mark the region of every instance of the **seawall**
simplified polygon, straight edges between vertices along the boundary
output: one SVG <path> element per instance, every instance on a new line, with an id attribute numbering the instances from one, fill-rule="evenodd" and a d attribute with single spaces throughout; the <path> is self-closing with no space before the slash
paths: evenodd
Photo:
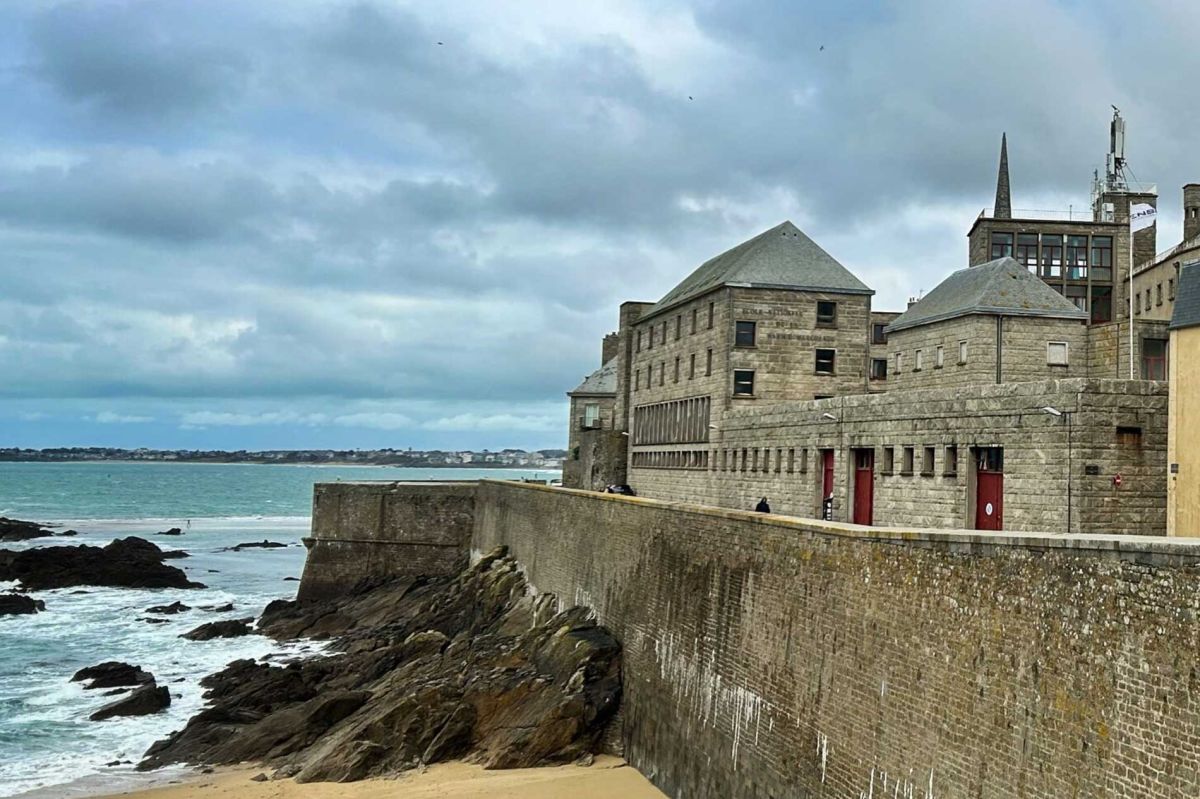
<path id="1" fill-rule="evenodd" d="M 465 566 L 474 520 L 476 481 L 416 482 L 375 481 L 325 483 L 314 486 L 312 536 L 303 540 L 309 551 L 298 595 L 301 600 L 319 599 L 341 592 L 361 580 L 377 577 L 455 574 Z"/>
<path id="2" fill-rule="evenodd" d="M 476 553 L 506 544 L 537 591 L 556 594 L 560 603 L 588 605 L 624 644 L 623 754 L 672 797 L 736 799 L 798 797 L 1187 797 L 1200 796 L 1200 675 L 1195 662 L 1200 646 L 1200 542 L 1153 537 L 1048 536 L 866 527 L 486 480 L 474 492 L 470 546 Z M 345 580 L 354 564 L 333 560 Z"/>

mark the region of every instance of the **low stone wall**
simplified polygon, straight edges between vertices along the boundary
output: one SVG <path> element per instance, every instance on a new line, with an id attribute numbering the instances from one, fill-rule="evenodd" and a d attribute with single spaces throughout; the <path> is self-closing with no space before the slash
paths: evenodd
<path id="1" fill-rule="evenodd" d="M 485 481 L 478 489 L 473 549 L 508 545 L 536 590 L 556 594 L 561 603 L 589 605 L 625 645 L 624 744 L 629 761 L 671 796 L 730 799 L 884 797 L 1196 797 L 1200 791 L 1200 675 L 1195 664 L 1200 645 L 1200 542 L 1142 537 L 1013 535 L 854 526 L 576 491 Z"/>
<path id="2" fill-rule="evenodd" d="M 298 596 L 302 601 L 332 596 L 365 578 L 380 577 L 454 574 L 465 565 L 473 525 L 476 482 L 406 482 L 384 481 L 327 483 L 314 486 L 312 536 L 304 541 L 309 550 Z"/>

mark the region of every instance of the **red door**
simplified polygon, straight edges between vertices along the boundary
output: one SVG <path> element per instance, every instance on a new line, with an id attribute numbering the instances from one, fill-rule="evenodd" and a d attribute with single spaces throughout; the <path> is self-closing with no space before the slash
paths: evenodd
<path id="1" fill-rule="evenodd" d="M 822 460 L 823 476 L 821 500 L 821 519 L 832 521 L 833 517 L 832 508 L 833 504 L 832 500 L 834 487 L 834 450 L 822 450 Z"/>
<path id="2" fill-rule="evenodd" d="M 873 497 L 874 449 L 857 449 L 855 453 L 855 478 L 853 520 L 855 524 L 869 525 L 873 524 Z"/>
<path id="3" fill-rule="evenodd" d="M 984 448 L 977 451 L 977 470 L 976 511 L 975 528 L 982 530 L 1003 530 L 1003 450 L 999 448 Z"/>

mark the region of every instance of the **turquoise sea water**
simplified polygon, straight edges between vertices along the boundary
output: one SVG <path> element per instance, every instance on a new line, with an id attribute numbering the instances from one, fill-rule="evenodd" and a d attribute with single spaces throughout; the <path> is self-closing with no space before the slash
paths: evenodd
<path id="1" fill-rule="evenodd" d="M 48 611 L 32 616 L 0 617 L 0 796 L 70 797 L 129 787 L 137 780 L 131 765 L 105 766 L 112 761 L 137 761 L 148 745 L 181 725 L 203 705 L 198 679 L 238 657 L 287 657 L 318 653 L 314 643 L 281 646 L 259 636 L 193 643 L 177 637 L 205 621 L 256 616 L 271 599 L 294 596 L 296 583 L 284 579 L 301 575 L 305 551 L 298 541 L 308 531 L 313 483 L 341 480 L 395 479 L 548 478 L 559 474 L 545 471 L 98 462 L 55 464 L 0 463 L 0 515 L 74 528 L 80 536 L 0 545 L 5 548 L 106 543 L 131 534 L 146 537 L 165 549 L 185 549 L 192 557 L 171 562 L 208 587 L 202 590 L 85 588 L 35 592 Z M 173 703 L 168 711 L 151 716 L 90 723 L 86 716 L 112 698 L 96 696 L 68 680 L 77 669 L 105 660 L 122 660 L 142 666 L 171 688 Z M 157 625 L 146 622 L 145 608 L 179 600 L 194 608 Z M 234 544 L 265 539 L 291 544 L 287 548 L 228 551 Z M 175 526 L 187 529 L 182 537 L 158 537 L 153 533 Z M 197 606 L 233 603 L 234 611 L 215 614 Z"/>

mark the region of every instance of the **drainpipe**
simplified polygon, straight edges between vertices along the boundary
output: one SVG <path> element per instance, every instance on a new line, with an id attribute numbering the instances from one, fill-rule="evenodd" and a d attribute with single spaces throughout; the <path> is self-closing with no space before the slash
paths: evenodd
<path id="1" fill-rule="evenodd" d="M 996 355 L 996 367 L 995 384 L 1002 384 L 1002 348 L 1003 320 L 1003 316 L 996 316 L 996 343 L 995 347 Z"/>

